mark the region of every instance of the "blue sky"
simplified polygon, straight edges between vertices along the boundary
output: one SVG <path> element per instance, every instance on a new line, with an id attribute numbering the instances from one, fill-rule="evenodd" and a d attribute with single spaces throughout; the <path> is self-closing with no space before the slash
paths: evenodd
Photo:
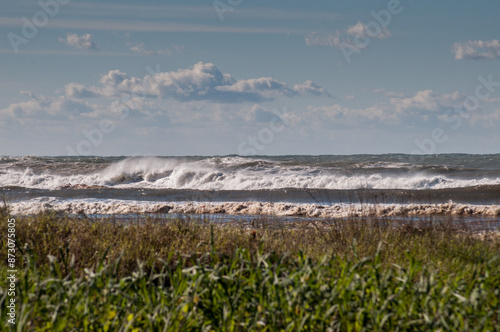
<path id="1" fill-rule="evenodd" d="M 356 1 L 259 1 L 237 0 L 195 1 L 109 1 L 91 2 L 71 0 L 12 1 L 0 0 L 0 155 L 194 155 L 239 154 L 246 155 L 392 153 L 498 153 L 500 138 L 500 26 L 498 1 Z"/>

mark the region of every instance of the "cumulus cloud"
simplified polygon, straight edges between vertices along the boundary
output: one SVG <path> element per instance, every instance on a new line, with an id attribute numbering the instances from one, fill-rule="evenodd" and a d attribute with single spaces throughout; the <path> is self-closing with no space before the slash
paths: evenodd
<path id="1" fill-rule="evenodd" d="M 125 73 L 122 72 L 118 70 L 111 70 L 106 74 L 101 77 L 100 82 L 101 84 L 105 85 L 116 86 L 129 79 L 129 76 Z"/>
<path id="2" fill-rule="evenodd" d="M 100 82 L 102 86 L 87 88 L 75 84 L 68 86 L 69 95 L 83 97 L 88 94 L 88 97 L 99 95 L 103 97 L 114 98 L 124 94 L 137 95 L 142 97 L 165 98 L 170 98 L 181 101 L 192 101 L 201 100 L 230 103 L 247 101 L 254 102 L 273 99 L 280 96 L 294 97 L 311 96 L 331 96 L 328 92 L 323 88 L 310 81 L 299 84 L 291 88 L 285 83 L 269 77 L 264 77 L 253 79 L 235 79 L 229 74 L 223 73 L 212 63 L 199 62 L 189 69 L 180 69 L 176 71 L 151 73 L 143 78 L 131 77 L 127 74 L 118 70 L 113 70 L 102 76 Z"/>
<path id="3" fill-rule="evenodd" d="M 63 38 L 59 38 L 59 42 L 60 42 L 67 45 L 77 49 L 92 50 L 98 49 L 94 41 L 94 37 L 93 35 L 88 33 L 86 34 L 80 35 L 73 33 L 69 33 Z"/>
<path id="4" fill-rule="evenodd" d="M 118 70 L 112 70 L 102 76 L 99 82 L 101 83 L 102 87 L 91 87 L 90 90 L 95 91 L 102 97 L 111 98 L 117 98 L 124 94 L 142 97 L 155 97 L 159 96 L 156 82 L 152 82 L 152 78 L 149 76 L 143 79 L 135 77 L 131 77 L 127 74 Z"/>
<path id="5" fill-rule="evenodd" d="M 72 98 L 90 98 L 97 97 L 99 96 L 99 92 L 94 89 L 89 89 L 84 86 L 80 84 L 74 83 L 70 83 L 65 86 L 64 91 L 66 96 Z"/>
<path id="6" fill-rule="evenodd" d="M 66 84 L 62 90 L 63 95 L 58 97 L 35 95 L 28 91 L 22 93 L 28 96 L 29 100 L 12 104 L 0 110 L 0 122 L 27 119 L 45 119 L 57 121 L 99 117 L 105 115 L 122 116 L 140 116 L 144 121 L 158 119 L 164 120 L 172 118 L 181 123 L 189 117 L 183 112 L 174 117 L 171 109 L 167 109 L 160 99 L 170 99 L 168 103 L 178 103 L 177 107 L 184 104 L 192 111 L 194 103 L 200 104 L 201 109 L 213 110 L 206 112 L 190 112 L 194 114 L 202 114 L 206 117 L 213 116 L 223 122 L 227 121 L 227 115 L 235 117 L 252 119 L 257 122 L 265 122 L 273 115 L 267 110 L 255 107 L 246 115 L 236 112 L 232 115 L 222 109 L 216 110 L 218 105 L 240 102 L 257 102 L 271 100 L 280 97 L 331 96 L 325 89 L 310 81 L 294 85 L 292 89 L 285 83 L 270 77 L 265 77 L 250 79 L 236 79 L 227 73 L 223 73 L 212 63 L 199 62 L 190 68 L 167 72 L 161 72 L 158 68 L 142 78 L 131 76 L 119 70 L 112 70 L 101 76 L 99 85 L 90 87 L 75 83 Z M 99 98 L 99 102 L 89 103 L 89 98 Z M 208 105 L 205 101 L 221 103 Z"/>

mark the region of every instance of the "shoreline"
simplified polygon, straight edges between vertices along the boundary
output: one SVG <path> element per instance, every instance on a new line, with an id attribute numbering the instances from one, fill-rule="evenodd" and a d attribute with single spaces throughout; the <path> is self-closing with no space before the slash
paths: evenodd
<path id="1" fill-rule="evenodd" d="M 111 214 L 192 214 L 222 214 L 238 216 L 246 215 L 261 216 L 292 217 L 327 218 L 366 217 L 388 217 L 407 216 L 411 217 L 426 216 L 455 216 L 460 217 L 474 216 L 495 217 L 500 216 L 500 205 L 481 205 L 465 204 L 450 202 L 442 204 L 351 204 L 347 203 L 326 205 L 319 204 L 258 202 L 254 201 L 246 202 L 166 202 L 108 199 L 104 200 L 92 199 L 82 199 L 62 200 L 55 198 L 47 197 L 8 203 L 12 215 L 31 215 L 46 211 L 53 211 L 70 214 L 100 215 Z"/>

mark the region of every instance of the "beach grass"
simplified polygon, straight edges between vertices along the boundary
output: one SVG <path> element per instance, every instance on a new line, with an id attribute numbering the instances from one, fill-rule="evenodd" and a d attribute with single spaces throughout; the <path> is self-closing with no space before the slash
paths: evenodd
<path id="1" fill-rule="evenodd" d="M 392 221 L 351 218 L 339 220 L 285 223 L 268 218 L 248 223 L 243 222 L 217 223 L 204 216 L 194 216 L 190 219 L 139 217 L 130 220 L 96 219 L 47 212 L 32 216 L 16 217 L 19 273 L 17 330 L 74 331 L 163 331 L 193 330 L 238 331 L 258 330 L 403 331 L 440 330 L 445 331 L 496 331 L 500 325 L 500 238 L 495 235 L 477 235 L 465 224 L 433 221 L 396 223 Z M 5 318 L 6 295 L 2 287 L 0 298 L 2 314 Z M 0 256 L 6 260 L 6 244 L 3 240 Z M 0 273 L 3 281 L 6 276 L 6 267 L 2 266 Z M 0 231 L 6 235 L 6 224 L 1 223 Z M 3 218 L 9 210 L 1 210 Z M 7 329 L 6 319 L 1 324 Z"/>

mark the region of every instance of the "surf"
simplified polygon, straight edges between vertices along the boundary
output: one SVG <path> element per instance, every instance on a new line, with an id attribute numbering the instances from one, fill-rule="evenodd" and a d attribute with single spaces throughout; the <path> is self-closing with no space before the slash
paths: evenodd
<path id="1" fill-rule="evenodd" d="M 321 162 L 313 159 L 294 158 L 273 159 L 234 157 L 166 157 L 130 157 L 116 161 L 106 162 L 87 160 L 79 164 L 93 164 L 87 168 L 81 166 L 68 169 L 73 163 L 65 161 L 60 168 L 43 166 L 43 160 L 35 159 L 36 163 L 18 161 L 15 167 L 5 167 L 0 172 L 0 187 L 17 186 L 28 188 L 54 190 L 62 187 L 81 186 L 100 186 L 110 188 L 185 189 L 198 190 L 246 190 L 313 189 L 344 190 L 370 189 L 434 190 L 443 189 L 462 188 L 500 184 L 500 175 L 497 169 L 487 170 L 476 170 L 430 165 L 417 166 L 399 162 L 369 162 L 361 160 L 357 162 L 348 162 L 344 160 Z"/>

